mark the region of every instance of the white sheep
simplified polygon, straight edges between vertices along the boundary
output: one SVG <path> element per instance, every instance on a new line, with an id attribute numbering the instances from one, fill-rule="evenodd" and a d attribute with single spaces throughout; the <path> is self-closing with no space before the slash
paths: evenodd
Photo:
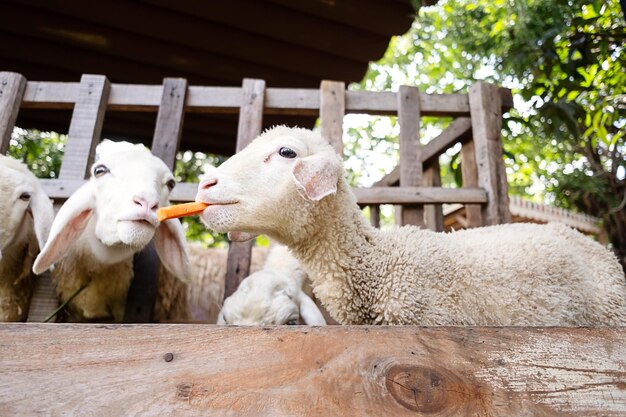
<path id="1" fill-rule="evenodd" d="M 145 149 L 129 149 L 121 151 L 115 151 L 103 156 L 92 165 L 90 179 L 73 194 L 60 209 L 52 225 L 49 238 L 33 266 L 34 273 L 41 273 L 55 264 L 52 277 L 61 300 L 65 301 L 82 286 L 86 285 L 85 289 L 69 303 L 66 309 L 71 321 L 119 321 L 123 319 L 127 293 L 133 277 L 133 255 L 145 247 L 153 238 L 161 266 L 155 311 L 155 320 L 188 320 L 188 312 L 185 284 L 180 280 L 188 280 L 189 268 L 183 229 L 178 219 L 158 223 L 155 212 L 157 208 L 168 204 L 169 194 L 175 183 L 171 172 L 161 160 Z"/>
<path id="2" fill-rule="evenodd" d="M 209 228 L 221 232 L 232 232 L 231 237 L 251 237 L 260 232 L 288 246 L 310 276 L 315 294 L 335 319 L 344 324 L 493 325 L 626 325 L 626 287 L 622 270 L 614 255 L 599 244 L 563 225 L 510 224 L 466 230 L 445 234 L 408 226 L 389 231 L 376 230 L 365 220 L 345 179 L 341 160 L 326 140 L 316 133 L 303 129 L 278 127 L 264 133 L 243 150 L 209 173 L 199 185 L 196 200 L 210 204 L 200 216 Z"/>
<path id="3" fill-rule="evenodd" d="M 287 247 L 280 245 L 274 245 L 270 250 L 263 268 L 245 278 L 234 293 L 224 301 L 223 307 L 219 314 L 217 324 L 250 325 L 279 325 L 284 324 L 293 325 L 302 323 L 312 325 L 326 325 L 323 315 L 314 302 L 305 292 L 304 286 L 307 276 L 297 260 L 291 255 Z"/>
<path id="4" fill-rule="evenodd" d="M 31 269 L 35 257 L 44 243 L 49 231 L 54 215 L 52 204 L 36 177 L 22 163 L 0 154 L 0 217 L 2 221 L 0 225 L 0 321 L 22 321 L 26 319 L 34 285 L 34 278 Z"/>
<path id="5" fill-rule="evenodd" d="M 205 248 L 197 243 L 189 243 L 188 248 L 190 267 L 190 281 L 188 285 L 187 295 L 193 321 L 215 324 L 224 298 L 228 248 Z M 267 247 L 254 246 L 252 250 L 250 272 L 253 273 L 261 269 L 267 254 Z"/>

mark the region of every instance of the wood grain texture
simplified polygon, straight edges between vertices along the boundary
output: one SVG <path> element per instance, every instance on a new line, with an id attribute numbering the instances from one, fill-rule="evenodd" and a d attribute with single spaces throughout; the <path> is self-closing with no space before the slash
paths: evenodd
<path id="1" fill-rule="evenodd" d="M 473 139 L 475 148 L 476 161 L 478 168 L 478 185 L 486 190 L 489 202 L 482 207 L 482 216 L 484 224 L 489 225 L 511 222 L 511 217 L 509 209 L 508 186 L 502 151 L 501 134 L 502 121 L 501 100 L 497 86 L 483 82 L 478 82 L 470 87 L 469 96 L 472 124 Z"/>
<path id="2" fill-rule="evenodd" d="M 261 133 L 262 129 L 263 112 L 265 95 L 265 82 L 262 80 L 248 79 L 244 79 L 242 88 L 243 92 L 239 119 L 236 150 L 238 152 L 245 148 L 249 143 Z M 253 240 L 246 242 L 230 242 L 229 246 L 224 298 L 230 296 L 237 288 L 242 280 L 249 275 L 251 259 L 251 252 Z"/>
<path id="3" fill-rule="evenodd" d="M 29 309 L 27 321 L 30 322 L 43 322 L 59 305 L 58 296 L 57 298 L 56 290 L 51 278 L 50 272 L 47 271 L 37 277 Z"/>
<path id="4" fill-rule="evenodd" d="M 110 86 L 109 82 L 105 76 L 85 74 L 81 79 L 80 89 L 73 112 L 63 159 L 60 170 L 59 179 L 81 179 L 87 177 L 89 168 L 93 161 L 96 146 L 99 141 L 109 95 Z"/>
<path id="5" fill-rule="evenodd" d="M 6 154 L 9 147 L 10 140 L 20 107 L 21 102 L 23 97 L 27 82 L 25 78 L 20 74 L 12 72 L 0 72 L 0 154 Z"/>
<path id="6" fill-rule="evenodd" d="M 1 324 L 0 329 L 0 399 L 0 415 L 82 415 L 287 416 L 495 416 L 624 416 L 626 412 L 626 328 L 423 328 L 415 326 L 380 327 L 364 326 L 328 326 L 228 327 L 208 325 L 121 325 Z"/>
<path id="7" fill-rule="evenodd" d="M 438 232 L 443 231 L 443 211 L 442 204 L 426 204 L 424 207 L 424 212 L 425 224 L 428 229 Z M 423 173 L 422 183 L 424 187 L 441 187 L 441 171 L 439 161 L 435 160 L 426 167 Z"/>
<path id="8" fill-rule="evenodd" d="M 479 188 L 456 188 L 458 189 L 435 187 L 373 187 L 369 188 L 351 188 L 357 198 L 358 204 L 412 204 L 410 203 L 425 204 L 456 203 L 485 203 L 487 198 L 485 191 Z"/>
<path id="9" fill-rule="evenodd" d="M 461 167 L 463 183 L 463 187 L 478 187 L 478 167 L 476 161 L 475 147 L 473 141 L 468 142 L 463 144 L 461 151 Z M 482 217 L 482 208 L 480 205 L 470 204 L 465 205 L 466 215 L 465 219 L 467 228 L 483 226 Z"/>
<path id="10" fill-rule="evenodd" d="M 327 138 L 338 154 L 343 157 L 343 119 L 345 112 L 345 83 L 323 80 L 320 87 L 320 129 L 322 137 Z"/>
<path id="11" fill-rule="evenodd" d="M 487 203 L 486 192 L 480 188 L 462 188 L 458 189 L 434 187 L 356 187 L 351 189 L 356 196 L 359 204 L 399 204 L 412 202 L 421 204 L 436 203 Z M 60 199 L 67 198 L 85 182 L 84 180 L 53 180 L 47 179 L 41 181 L 44 189 L 51 198 Z M 194 201 L 198 184 L 194 183 L 181 183 L 176 185 L 171 196 L 171 201 L 178 202 L 185 202 Z"/>
<path id="12" fill-rule="evenodd" d="M 186 111 L 190 113 L 218 113 L 238 114 L 243 92 L 241 87 L 189 86 L 186 102 Z M 319 115 L 320 95 L 318 89 L 286 88 L 267 88 L 264 109 L 265 114 Z M 78 99 L 79 83 L 28 81 L 21 107 L 26 108 L 71 109 Z M 162 86 L 135 84 L 112 84 L 107 109 L 121 111 L 157 112 L 162 94 Z M 379 115 L 396 115 L 398 110 L 397 94 L 392 92 L 345 91 L 346 113 L 363 113 Z M 441 116 L 466 117 L 470 115 L 470 108 L 467 94 L 429 94 L 421 93 L 420 98 L 420 107 L 423 116 Z M 510 90 L 500 87 L 499 91 L 503 112 L 512 107 L 512 96 Z"/>
<path id="13" fill-rule="evenodd" d="M 399 139 L 400 145 L 399 182 L 401 187 L 414 187 L 422 185 L 422 179 L 423 167 L 421 159 L 422 146 L 420 142 L 420 120 L 421 116 L 420 105 L 420 92 L 416 87 L 401 86 L 397 95 L 398 105 L 398 119 L 400 126 L 400 134 Z M 405 225 L 410 224 L 419 226 L 424 225 L 424 211 L 422 206 L 412 204 L 403 206 L 400 211 L 400 225 Z"/>
<path id="14" fill-rule="evenodd" d="M 153 154 L 161 158 L 172 171 L 175 165 L 177 153 L 182 135 L 182 131 L 184 118 L 184 111 L 187 89 L 187 80 L 182 78 L 164 78 L 161 102 L 157 116 L 156 126 L 151 149 Z"/>

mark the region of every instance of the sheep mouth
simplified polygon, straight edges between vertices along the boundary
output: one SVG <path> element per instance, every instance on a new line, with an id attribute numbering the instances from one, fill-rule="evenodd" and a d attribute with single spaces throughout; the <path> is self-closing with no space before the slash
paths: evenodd
<path id="1" fill-rule="evenodd" d="M 132 223 L 136 225 L 149 227 L 154 228 L 157 226 L 156 222 L 149 219 L 143 218 L 139 218 L 141 219 L 130 219 L 120 220 L 120 222 L 127 222 Z"/>

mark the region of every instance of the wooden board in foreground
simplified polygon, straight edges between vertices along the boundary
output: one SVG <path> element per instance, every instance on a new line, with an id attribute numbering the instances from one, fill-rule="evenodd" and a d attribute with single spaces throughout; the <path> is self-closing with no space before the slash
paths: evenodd
<path id="1" fill-rule="evenodd" d="M 491 328 L 349 327 L 331 326 L 324 328 L 293 326 L 262 328 L 201 325 L 108 325 L 6 324 L 0 325 L 0 415 L 126 415 L 337 416 L 626 416 L 626 328 Z"/>

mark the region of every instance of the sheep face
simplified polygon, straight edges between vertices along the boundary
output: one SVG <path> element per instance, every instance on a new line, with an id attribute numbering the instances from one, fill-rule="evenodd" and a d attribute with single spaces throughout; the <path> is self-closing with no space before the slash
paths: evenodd
<path id="1" fill-rule="evenodd" d="M 178 220 L 169 220 L 159 225 L 156 216 L 156 209 L 160 206 L 167 205 L 170 192 L 175 184 L 172 173 L 162 161 L 145 150 L 132 149 L 111 153 L 92 164 L 90 180 L 74 193 L 61 208 L 52 226 L 49 240 L 35 262 L 35 272 L 45 270 L 53 263 L 62 258 L 75 241 L 88 248 L 97 261 L 110 264 L 118 262 L 143 248 L 154 236 L 157 251 L 167 267 L 179 277 L 185 278 L 183 268 L 187 262 L 182 228 Z"/>
<path id="2" fill-rule="evenodd" d="M 144 247 L 153 237 L 157 226 L 156 209 L 168 203 L 169 194 L 175 183 L 171 172 L 161 160 L 142 150 L 131 150 L 111 154 L 95 162 L 91 170 L 91 184 L 93 188 L 94 203 L 97 213 L 95 220 L 95 235 L 105 246 L 125 245 L 134 249 Z"/>
<path id="3" fill-rule="evenodd" d="M 286 324 L 293 325 L 300 324 L 299 319 L 298 296 L 287 281 L 289 277 L 278 277 L 268 271 L 259 271 L 243 280 L 236 292 L 226 299 L 222 309 L 219 314 L 217 324 L 244 325 L 279 325 Z"/>
<path id="4" fill-rule="evenodd" d="M 52 204 L 35 176 L 27 170 L 27 168 L 17 161 L 0 154 L 0 193 L 3 197 L 0 201 L 0 215 L 3 220 L 0 230 L 0 258 L 3 250 L 13 243 L 24 240 L 29 232 L 34 227 L 38 242 L 41 248 L 47 237 L 54 214 Z"/>
<path id="5" fill-rule="evenodd" d="M 284 243 L 284 236 L 308 223 L 310 207 L 323 198 L 336 192 L 338 181 L 343 171 L 339 157 L 325 139 L 309 130 L 293 128 L 279 127 L 266 132 L 254 140 L 250 145 L 218 167 L 207 171 L 199 186 L 196 201 L 209 203 L 201 217 L 208 227 L 219 232 L 229 232 L 232 240 L 245 240 L 263 232 Z"/>

